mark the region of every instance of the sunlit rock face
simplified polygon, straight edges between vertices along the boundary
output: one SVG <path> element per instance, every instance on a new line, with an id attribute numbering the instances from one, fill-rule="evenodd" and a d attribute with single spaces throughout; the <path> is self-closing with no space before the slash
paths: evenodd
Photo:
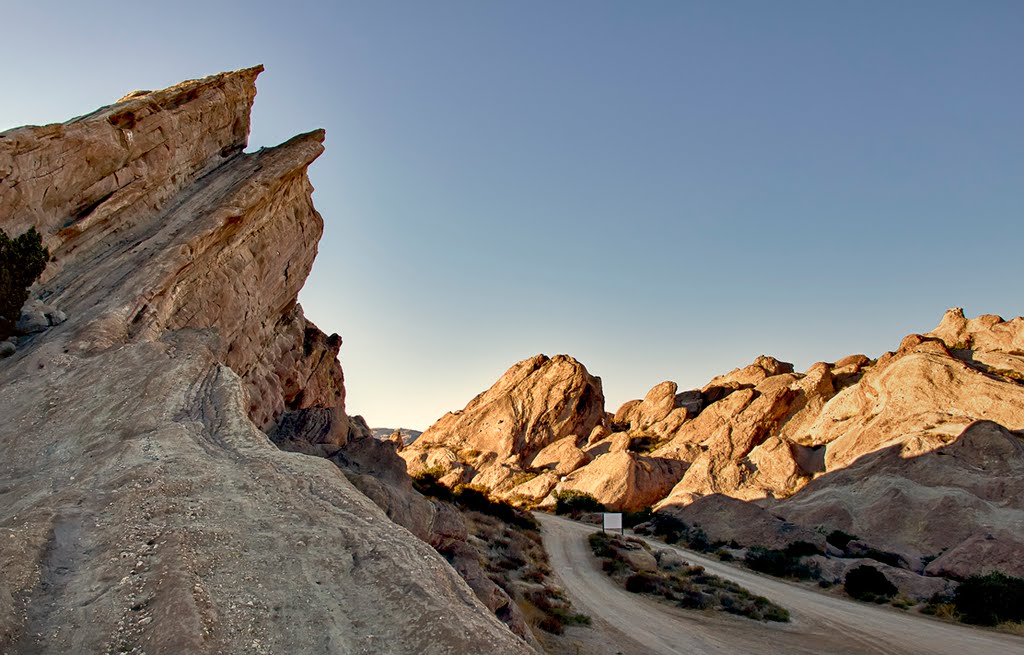
<path id="1" fill-rule="evenodd" d="M 328 460 L 280 451 L 268 438 L 304 443 L 326 455 L 372 437 L 364 422 L 347 416 L 337 335 L 326 336 L 305 318 L 295 300 L 313 262 L 324 225 L 312 202 L 307 168 L 323 151 L 324 132 L 302 134 L 279 146 L 245 154 L 258 67 L 190 81 L 162 91 L 134 93 L 108 107 L 60 125 L 21 128 L 0 134 L 0 227 L 10 234 L 37 227 L 55 257 L 32 296 L 67 319 L 20 339 L 0 369 L 0 652 L 258 653 L 263 652 L 532 652 L 501 624 L 431 547 L 394 523 Z"/>
<path id="2" fill-rule="evenodd" d="M 401 452 L 412 472 L 433 471 L 449 484 L 470 483 L 486 487 L 496 496 L 531 505 L 552 506 L 558 492 L 586 492 L 612 509 L 637 510 L 650 505 L 696 522 L 726 541 L 736 538 L 736 522 L 767 521 L 761 526 L 744 525 L 745 534 L 773 544 L 817 528 L 849 531 L 903 558 L 907 566 L 960 577 L 989 568 L 1024 574 L 1020 564 L 1008 555 L 1024 546 L 1024 504 L 1019 472 L 1023 466 L 1020 431 L 1024 429 L 1024 318 L 1007 321 L 991 315 L 968 320 L 954 308 L 930 334 L 907 336 L 896 350 L 874 360 L 861 355 L 815 364 L 802 373 L 773 357 L 761 356 L 748 366 L 717 377 L 702 388 L 680 392 L 671 380 L 656 385 L 641 399 L 626 402 L 613 415 L 596 406 L 577 416 L 563 399 L 583 395 L 581 383 L 568 395 L 551 393 L 528 374 L 543 358 L 523 361 L 462 411 L 445 416 L 423 436 L 428 438 Z M 522 439 L 537 416 L 555 416 L 578 425 L 566 433 L 546 429 L 543 440 Z M 733 503 L 694 503 L 719 496 L 756 503 L 771 513 L 746 512 Z M 778 527 L 779 519 L 800 529 Z"/>

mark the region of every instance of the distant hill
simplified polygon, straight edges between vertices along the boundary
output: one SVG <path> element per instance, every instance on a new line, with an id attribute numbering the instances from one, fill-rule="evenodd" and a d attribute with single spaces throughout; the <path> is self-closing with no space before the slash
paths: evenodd
<path id="1" fill-rule="evenodd" d="M 402 436 L 402 441 L 404 445 L 408 445 L 414 442 L 423 432 L 405 428 L 397 428 Z M 372 433 L 375 438 L 382 439 L 386 439 L 395 432 L 396 428 L 380 427 L 382 428 L 371 428 Z"/>

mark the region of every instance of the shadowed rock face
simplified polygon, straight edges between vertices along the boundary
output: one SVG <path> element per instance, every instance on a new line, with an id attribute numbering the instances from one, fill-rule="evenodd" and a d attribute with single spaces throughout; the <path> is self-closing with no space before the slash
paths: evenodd
<path id="1" fill-rule="evenodd" d="M 268 429 L 284 440 L 316 434 L 317 444 L 337 449 L 371 437 L 364 423 L 346 416 L 338 337 L 325 335 L 304 318 L 295 298 L 310 269 L 324 224 L 312 205 L 306 168 L 323 150 L 323 131 L 301 135 L 278 147 L 244 155 L 257 68 L 184 83 L 165 91 L 136 93 L 116 104 L 62 125 L 20 128 L 0 135 L 0 227 L 13 234 L 35 225 L 57 257 L 33 294 L 67 315 L 67 321 L 20 341 L 14 355 L 0 362 L 0 567 L 0 652 L 258 653 L 263 652 L 531 652 L 484 608 L 457 574 L 426 544 L 394 524 L 328 460 L 279 451 L 265 436 Z"/>

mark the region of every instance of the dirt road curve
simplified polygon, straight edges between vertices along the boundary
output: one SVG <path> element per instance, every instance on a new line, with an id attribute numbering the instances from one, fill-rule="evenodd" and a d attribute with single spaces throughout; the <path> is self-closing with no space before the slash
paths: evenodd
<path id="1" fill-rule="evenodd" d="M 775 653 L 905 655 L 931 654 L 940 655 L 1024 655 L 1024 638 L 963 626 L 953 625 L 888 608 L 849 601 L 723 563 L 683 549 L 677 549 L 691 562 L 703 566 L 710 572 L 733 581 L 788 608 L 793 620 L 787 624 L 762 623 L 717 612 L 687 611 L 627 592 L 614 584 L 599 568 L 586 541 L 586 535 L 600 528 L 538 513 L 551 565 L 577 609 L 595 618 L 595 628 L 605 634 L 608 653 L 695 654 L 738 654 L 771 655 Z M 664 549 L 665 543 L 650 542 Z"/>

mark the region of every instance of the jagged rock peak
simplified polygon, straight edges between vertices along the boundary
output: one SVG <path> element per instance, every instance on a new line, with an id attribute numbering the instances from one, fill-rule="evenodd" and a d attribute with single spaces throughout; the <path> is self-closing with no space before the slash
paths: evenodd
<path id="1" fill-rule="evenodd" d="M 211 653 L 288 652 L 379 650 L 400 653 L 531 652 L 502 625 L 435 551 L 392 522 L 327 460 L 279 451 L 267 438 L 267 429 L 283 440 L 298 436 L 337 448 L 355 435 L 373 446 L 366 424 L 345 414 L 338 335 L 326 336 L 307 320 L 295 301 L 312 265 L 324 223 L 312 203 L 307 167 L 323 150 L 323 131 L 301 135 L 279 146 L 244 154 L 258 67 L 189 82 L 163 91 L 132 93 L 119 103 L 61 125 L 21 128 L 0 134 L 0 227 L 12 233 L 36 226 L 56 257 L 32 294 L 63 319 L 22 338 L 0 367 L 0 537 L 0 652 L 90 652 Z"/>
<path id="2" fill-rule="evenodd" d="M 453 477 L 452 482 L 471 482 L 493 489 L 522 469 L 526 463 L 546 447 L 571 435 L 574 441 L 585 441 L 588 435 L 604 421 L 604 397 L 600 378 L 591 375 L 581 363 L 567 355 L 548 356 L 540 354 L 511 366 L 491 388 L 471 400 L 463 410 L 446 414 L 400 453 L 407 463 L 410 473 L 440 466 Z"/>

